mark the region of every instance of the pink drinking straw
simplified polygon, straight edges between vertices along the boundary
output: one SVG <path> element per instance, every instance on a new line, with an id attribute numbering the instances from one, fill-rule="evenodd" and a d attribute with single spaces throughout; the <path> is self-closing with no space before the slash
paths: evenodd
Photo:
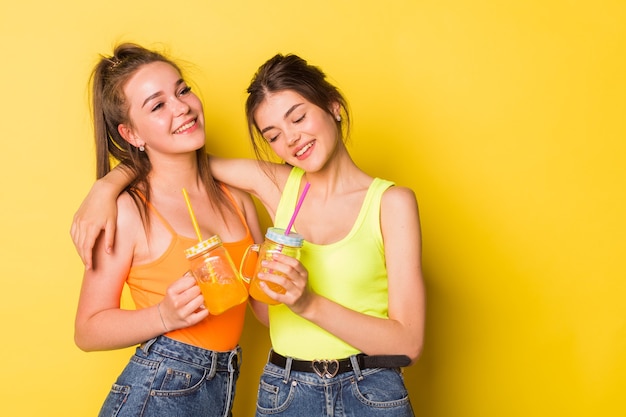
<path id="1" fill-rule="evenodd" d="M 288 235 L 295 221 L 297 215 L 299 211 L 310 186 L 310 183 L 307 182 L 304 187 L 303 191 L 297 203 L 293 214 L 287 227 L 285 231 L 285 235 Z"/>

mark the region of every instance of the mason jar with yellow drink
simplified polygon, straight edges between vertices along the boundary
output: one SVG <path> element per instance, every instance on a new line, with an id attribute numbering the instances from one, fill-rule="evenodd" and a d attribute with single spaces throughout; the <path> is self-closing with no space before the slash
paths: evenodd
<path id="1" fill-rule="evenodd" d="M 278 302 L 267 295 L 260 286 L 261 281 L 258 277 L 258 273 L 269 273 L 278 275 L 282 275 L 281 273 L 262 266 L 261 264 L 263 260 L 272 260 L 273 253 L 280 253 L 300 260 L 300 252 L 304 240 L 302 236 L 296 233 L 285 234 L 285 229 L 279 228 L 272 227 L 268 228 L 265 236 L 265 240 L 261 245 L 257 244 L 251 245 L 246 251 L 242 260 L 240 272 L 244 280 L 251 282 L 249 290 L 250 296 L 259 301 L 272 305 L 278 304 Z M 256 264 L 252 277 L 247 277 L 243 271 L 247 270 L 247 264 L 252 261 L 252 253 L 257 254 Z M 269 288 L 278 293 L 284 293 L 285 289 L 281 286 L 271 282 L 264 281 Z"/>

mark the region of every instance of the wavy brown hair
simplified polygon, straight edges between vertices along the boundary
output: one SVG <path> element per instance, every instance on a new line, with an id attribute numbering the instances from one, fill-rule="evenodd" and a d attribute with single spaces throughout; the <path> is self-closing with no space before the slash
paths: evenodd
<path id="1" fill-rule="evenodd" d="M 328 81 L 325 73 L 318 67 L 311 65 L 305 60 L 294 54 L 277 54 L 264 63 L 256 72 L 247 90 L 248 95 L 245 106 L 249 134 L 255 154 L 259 160 L 268 160 L 268 144 L 261 134 L 259 129 L 254 119 L 254 114 L 268 94 L 288 90 L 292 90 L 319 107 L 334 117 L 332 106 L 337 103 L 341 106 L 342 120 L 336 122 L 344 140 L 349 137 L 350 119 L 347 102 L 339 89 Z"/>

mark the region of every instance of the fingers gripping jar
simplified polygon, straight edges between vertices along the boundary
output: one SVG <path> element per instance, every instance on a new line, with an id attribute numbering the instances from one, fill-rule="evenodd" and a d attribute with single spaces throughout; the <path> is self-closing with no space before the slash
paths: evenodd
<path id="1" fill-rule="evenodd" d="M 279 275 L 283 274 L 264 267 L 260 264 L 264 260 L 272 260 L 273 253 L 281 253 L 299 260 L 300 258 L 300 253 L 304 240 L 302 236 L 296 233 L 285 234 L 285 229 L 279 228 L 271 227 L 266 230 L 265 241 L 260 245 L 256 244 L 249 247 L 244 256 L 240 270 L 243 271 L 251 253 L 258 252 L 258 257 L 252 277 L 243 276 L 243 278 L 250 281 L 250 296 L 259 301 L 272 305 L 278 304 L 278 302 L 267 295 L 260 286 L 261 281 L 258 277 L 258 273 L 269 273 Z M 265 281 L 265 283 L 269 288 L 278 293 L 285 293 L 285 289 L 280 285 Z"/>

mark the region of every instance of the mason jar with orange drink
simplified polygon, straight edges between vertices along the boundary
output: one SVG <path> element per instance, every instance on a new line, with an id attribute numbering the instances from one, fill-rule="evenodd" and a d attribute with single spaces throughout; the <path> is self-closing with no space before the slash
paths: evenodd
<path id="1" fill-rule="evenodd" d="M 190 263 L 190 270 L 196 279 L 204 298 L 205 305 L 211 314 L 218 315 L 233 307 L 245 302 L 248 296 L 247 290 L 230 256 L 223 246 L 220 237 L 216 235 L 185 250 L 185 254 Z"/>

